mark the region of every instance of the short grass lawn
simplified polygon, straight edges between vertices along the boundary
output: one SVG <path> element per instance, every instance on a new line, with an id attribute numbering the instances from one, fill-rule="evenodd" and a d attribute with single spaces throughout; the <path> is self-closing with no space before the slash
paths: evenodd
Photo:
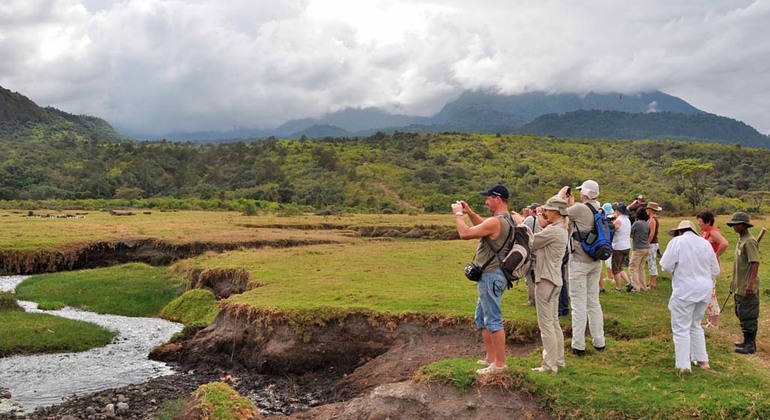
<path id="1" fill-rule="evenodd" d="M 155 267 L 141 263 L 132 263 L 113 267 L 47 274 L 34 276 L 21 283 L 16 289 L 16 299 L 37 302 L 42 309 L 54 309 L 66 306 L 71 306 L 99 313 L 141 317 L 157 316 L 166 304 L 184 292 L 185 282 L 181 277 L 168 275 L 165 267 Z"/>
<path id="2" fill-rule="evenodd" d="M 105 346 L 111 342 L 117 333 L 91 323 L 67 319 L 51 315 L 9 310 L 1 310 L 0 315 L 0 323 L 2 330 L 0 337 L 0 357 L 12 354 L 22 354 L 84 351 L 92 348 Z"/>

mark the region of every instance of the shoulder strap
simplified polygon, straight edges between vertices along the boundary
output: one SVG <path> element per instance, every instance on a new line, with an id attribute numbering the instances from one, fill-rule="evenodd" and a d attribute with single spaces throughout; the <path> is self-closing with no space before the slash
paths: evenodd
<path id="1" fill-rule="evenodd" d="M 503 262 L 499 255 L 500 252 L 509 242 L 514 230 L 514 226 L 509 215 L 502 217 L 509 225 L 510 229 L 505 241 L 495 253 L 494 252 L 495 256 L 486 261 L 481 267 L 482 270 L 488 266 L 495 257 L 498 261 Z M 487 242 L 491 250 L 495 250 L 493 244 L 489 238 L 485 236 L 484 238 Z"/>

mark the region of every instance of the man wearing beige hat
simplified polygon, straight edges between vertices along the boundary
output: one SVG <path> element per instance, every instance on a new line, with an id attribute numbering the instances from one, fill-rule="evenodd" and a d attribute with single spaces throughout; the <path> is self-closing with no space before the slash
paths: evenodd
<path id="1" fill-rule="evenodd" d="M 580 202 L 576 203 L 573 195 L 569 194 L 569 187 L 563 187 L 559 192 L 558 196 L 568 200 L 567 212 L 570 220 L 569 263 L 569 274 L 568 279 L 572 321 L 572 342 L 571 346 L 573 354 L 582 357 L 586 352 L 585 335 L 587 325 L 590 329 L 593 348 L 602 352 L 605 348 L 605 340 L 602 309 L 599 299 L 599 284 L 597 280 L 601 274 L 601 260 L 597 260 L 583 250 L 576 232 L 588 233 L 594 230 L 594 214 L 589 206 L 598 211 L 601 205 L 596 199 L 599 195 L 599 184 L 593 180 L 586 180 L 577 189 L 580 195 Z"/>
<path id="2" fill-rule="evenodd" d="M 659 226 L 657 215 L 658 211 L 663 211 L 659 204 L 651 201 L 647 203 L 645 209 L 649 218 L 647 222 L 650 229 L 648 243 L 649 243 L 648 266 L 649 275 L 650 275 L 649 287 L 653 289 L 657 288 L 657 278 L 658 274 L 657 265 L 657 255 L 659 248 L 658 232 Z"/>
<path id="3" fill-rule="evenodd" d="M 691 361 L 696 362 L 701 369 L 709 369 L 709 358 L 706 350 L 705 335 L 701 325 L 710 298 L 712 287 L 712 278 L 719 274 L 720 270 L 718 262 L 709 242 L 698 235 L 692 222 L 686 220 L 679 223 L 678 227 L 668 232 L 674 238 L 669 242 L 661 259 L 661 269 L 672 274 L 672 292 L 668 306 L 671 313 L 671 323 L 675 352 L 675 368 L 681 371 L 691 371 Z"/>
<path id="4" fill-rule="evenodd" d="M 759 299 L 758 295 L 759 287 L 758 270 L 760 261 L 758 250 L 758 242 L 749 231 L 752 226 L 748 213 L 742 212 L 735 212 L 727 223 L 740 236 L 735 249 L 734 260 L 734 266 L 730 291 L 734 293 L 735 313 L 739 320 L 744 337 L 743 342 L 737 342 L 735 352 L 742 354 L 755 354 L 759 311 Z"/>

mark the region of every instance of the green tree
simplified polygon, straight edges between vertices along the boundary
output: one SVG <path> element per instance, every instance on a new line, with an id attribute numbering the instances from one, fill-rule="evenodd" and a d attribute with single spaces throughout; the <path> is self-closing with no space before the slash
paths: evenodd
<path id="1" fill-rule="evenodd" d="M 703 202 L 709 178 L 709 174 L 714 171 L 714 164 L 710 162 L 703 163 L 699 158 L 688 158 L 673 161 L 671 166 L 663 171 L 663 175 L 669 178 L 674 183 L 674 192 L 681 195 L 691 204 L 693 212 L 696 212 Z"/>

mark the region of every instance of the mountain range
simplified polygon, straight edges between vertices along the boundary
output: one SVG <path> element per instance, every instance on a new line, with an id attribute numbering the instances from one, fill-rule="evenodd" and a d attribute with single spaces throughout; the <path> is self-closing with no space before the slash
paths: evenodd
<path id="1" fill-rule="evenodd" d="M 524 133 L 562 137 L 622 139 L 670 139 L 702 141 L 770 148 L 770 138 L 743 122 L 702 111 L 677 97 L 658 91 L 631 94 L 617 93 L 590 93 L 586 95 L 534 92 L 515 95 L 506 95 L 477 91 L 469 91 L 462 94 L 458 99 L 447 104 L 436 115 L 429 117 L 390 114 L 379 108 L 346 109 L 320 118 L 291 120 L 273 130 L 245 130 L 223 133 L 172 133 L 164 138 L 175 140 L 195 138 L 205 140 L 272 136 L 282 138 L 366 137 L 377 132 L 391 133 L 396 131 L 423 133 L 457 132 L 494 133 Z"/>
<path id="2" fill-rule="evenodd" d="M 514 95 L 508 95 L 479 91 L 467 91 L 455 100 L 446 104 L 435 116 L 427 117 L 393 114 L 378 108 L 350 108 L 325 115 L 321 118 L 291 120 L 272 130 L 242 129 L 224 132 L 201 132 L 169 133 L 160 137 L 172 141 L 222 142 L 234 140 L 274 137 L 285 138 L 367 137 L 377 132 L 391 133 L 396 132 L 434 133 L 449 132 L 484 133 L 524 133 L 562 137 L 622 139 L 670 139 L 702 141 L 770 148 L 770 138 L 743 122 L 702 111 L 679 98 L 659 91 L 636 93 L 591 93 L 585 94 L 532 92 Z M 126 139 L 105 121 L 96 117 L 72 115 L 52 108 L 41 108 L 24 96 L 0 87 L 0 138 L 25 136 L 34 127 L 49 124 L 75 131 L 80 135 L 92 135 L 111 140 Z M 148 140 L 158 137 L 133 133 L 132 137 Z"/>

